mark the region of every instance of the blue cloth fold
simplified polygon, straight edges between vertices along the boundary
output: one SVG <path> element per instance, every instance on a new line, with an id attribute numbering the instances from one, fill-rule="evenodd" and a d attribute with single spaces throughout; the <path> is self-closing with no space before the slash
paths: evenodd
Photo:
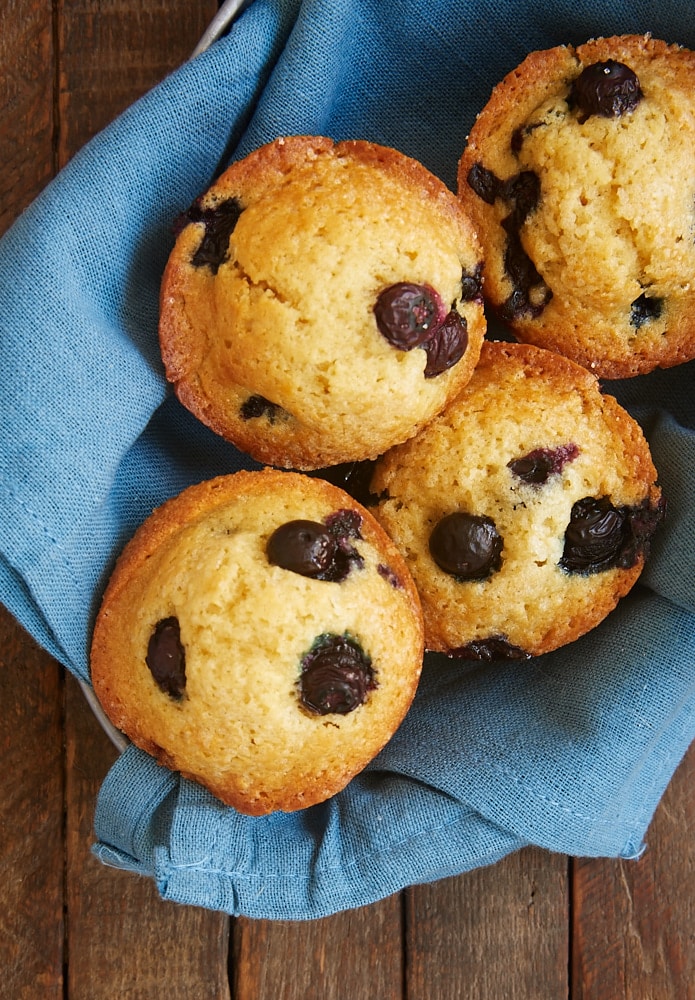
<path id="1" fill-rule="evenodd" d="M 196 422 L 167 391 L 157 348 L 158 281 L 173 241 L 172 222 L 228 161 L 281 134 L 306 133 L 375 140 L 414 155 L 452 187 L 466 135 L 495 82 L 532 50 L 610 33 L 645 32 L 695 48 L 695 33 L 684 0 L 576 3 L 542 0 L 531 8 L 519 2 L 432 0 L 255 0 L 224 38 L 162 82 L 83 149 L 0 240 L 0 407 L 5 423 L 0 449 L 0 599 L 48 651 L 86 682 L 92 620 L 115 555 L 152 507 L 194 481 L 254 464 Z M 600 627 L 570 646 L 526 663 L 464 665 L 428 655 L 415 704 L 395 737 L 368 769 L 331 801 L 297 814 L 244 818 L 130 746 L 106 776 L 97 804 L 95 852 L 104 862 L 150 875 L 165 898 L 254 917 L 304 919 L 366 904 L 401 888 L 490 864 L 527 843 L 580 856 L 639 857 L 653 811 L 695 733 L 695 498 L 695 409 L 692 364 L 607 386 L 644 426 L 670 509 L 640 583 Z"/>

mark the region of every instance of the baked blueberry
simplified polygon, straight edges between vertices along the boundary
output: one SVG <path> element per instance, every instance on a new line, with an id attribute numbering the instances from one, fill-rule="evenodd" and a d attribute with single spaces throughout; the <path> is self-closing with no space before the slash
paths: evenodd
<path id="1" fill-rule="evenodd" d="M 181 699 L 184 693 L 186 684 L 185 650 L 181 642 L 179 621 L 174 615 L 157 622 L 150 637 L 146 657 L 146 663 L 157 685 L 173 699 Z"/>
<path id="2" fill-rule="evenodd" d="M 302 660 L 299 685 L 301 703 L 305 708 L 320 715 L 335 714 L 348 714 L 364 703 L 369 692 L 377 687 L 371 660 L 356 639 L 329 633 L 317 638 L 312 648 Z"/>
<path id="3" fill-rule="evenodd" d="M 443 373 L 460 361 L 466 350 L 468 342 L 467 326 L 465 318 L 460 316 L 456 310 L 452 309 L 441 324 L 436 328 L 431 336 L 422 346 L 428 356 L 424 372 L 425 378 L 432 378 Z"/>
<path id="4" fill-rule="evenodd" d="M 524 482 L 531 485 L 541 485 L 545 483 L 550 475 L 560 473 L 565 465 L 577 457 L 579 450 L 576 444 L 571 443 L 552 449 L 541 448 L 533 450 L 524 456 L 509 462 L 508 467 L 513 474 Z"/>
<path id="5" fill-rule="evenodd" d="M 429 547 L 432 557 L 441 569 L 460 580 L 479 580 L 487 577 L 501 566 L 501 556 L 503 541 L 498 533 L 493 519 L 485 515 L 475 515 L 464 512 L 454 512 L 445 516 L 437 523 L 430 536 Z"/>
<path id="6" fill-rule="evenodd" d="M 324 578 L 335 558 L 337 547 L 336 541 L 324 524 L 302 519 L 297 519 L 284 524 L 275 530 L 268 540 L 267 553 L 269 561 L 273 564 L 307 577 Z"/>
<path id="7" fill-rule="evenodd" d="M 595 498 L 587 497 L 576 502 L 572 508 L 570 521 L 566 529 L 563 553 L 560 564 L 567 572 L 586 573 L 593 573 L 608 569 L 616 565 L 626 540 L 627 514 L 625 508 L 615 508 L 608 497 Z"/>
<path id="8" fill-rule="evenodd" d="M 204 223 L 204 234 L 201 242 L 191 259 L 194 267 L 208 266 L 213 274 L 217 274 L 219 268 L 228 258 L 230 237 L 235 228 L 243 209 L 237 198 L 230 198 L 214 206 L 203 208 L 197 201 L 187 213 L 190 221 Z"/>
<path id="9" fill-rule="evenodd" d="M 531 654 L 513 644 L 505 636 L 491 636 L 486 638 L 472 641 L 465 645 L 452 650 L 448 654 L 451 658 L 474 660 L 486 662 L 491 662 L 498 659 L 529 659 Z"/>
<path id="10" fill-rule="evenodd" d="M 580 121 L 584 121 L 593 114 L 609 118 L 618 117 L 633 110 L 643 97 L 639 81 L 635 72 L 622 62 L 610 59 L 586 66 L 572 84 L 569 101 L 580 113 Z"/>
<path id="11" fill-rule="evenodd" d="M 420 345 L 431 336 L 432 329 L 439 325 L 443 311 L 443 304 L 437 292 L 429 286 L 403 282 L 388 287 L 379 294 L 374 310 L 378 329 L 387 341 L 398 349 L 408 351 Z"/>
<path id="12" fill-rule="evenodd" d="M 662 315 L 664 303 L 662 298 L 654 296 L 649 296 L 642 294 L 632 302 L 630 310 L 630 324 L 638 330 L 645 324 L 653 321 L 657 319 Z"/>
<path id="13" fill-rule="evenodd" d="M 282 409 L 264 397 L 256 394 L 248 397 L 243 403 L 240 408 L 240 415 L 242 420 L 246 421 L 260 418 L 264 416 L 268 419 L 269 423 L 273 424 Z"/>

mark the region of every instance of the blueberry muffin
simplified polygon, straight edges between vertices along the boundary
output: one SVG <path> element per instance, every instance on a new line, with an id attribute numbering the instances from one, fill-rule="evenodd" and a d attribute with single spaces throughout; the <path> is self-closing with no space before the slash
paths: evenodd
<path id="1" fill-rule="evenodd" d="M 377 462 L 370 489 L 380 498 L 374 514 L 402 550 L 418 588 L 425 616 L 425 642 L 429 649 L 471 659 L 520 658 L 542 654 L 576 639 L 598 624 L 635 583 L 642 569 L 650 538 L 662 514 L 661 494 L 646 441 L 640 428 L 612 397 L 601 394 L 597 379 L 582 367 L 557 354 L 529 345 L 487 342 L 475 374 L 460 396 L 416 438 L 391 450 Z"/>
<path id="2" fill-rule="evenodd" d="M 695 53 L 645 36 L 620 36 L 533 53 L 497 86 L 475 122 L 459 165 L 459 197 L 476 224 L 485 251 L 485 295 L 517 339 L 560 352 L 605 378 L 628 377 L 687 361 L 695 356 Z"/>
<path id="3" fill-rule="evenodd" d="M 91 666 L 93 688 L 110 720 L 134 742 L 164 765 L 202 784 L 225 803 L 251 815 L 294 810 L 317 803 L 336 793 L 377 754 L 399 725 L 414 696 L 422 664 L 423 630 L 418 595 L 400 554 L 371 515 L 339 488 L 298 473 L 265 470 L 220 477 L 191 487 L 156 510 L 124 548 L 106 590 L 93 635 Z"/>
<path id="4" fill-rule="evenodd" d="M 262 463 L 303 470 L 373 457 L 416 433 L 467 382 L 478 358 L 485 327 L 481 290 L 481 259 L 477 238 L 455 195 L 417 162 L 392 149 L 360 141 L 334 142 L 327 138 L 296 136 L 278 139 L 232 165 L 188 211 L 162 279 L 160 341 L 166 373 L 182 403 L 211 428 Z"/>

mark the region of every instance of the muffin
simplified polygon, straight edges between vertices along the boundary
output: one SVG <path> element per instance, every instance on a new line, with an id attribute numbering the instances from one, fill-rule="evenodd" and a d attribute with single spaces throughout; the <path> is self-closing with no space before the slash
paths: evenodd
<path id="1" fill-rule="evenodd" d="M 160 343 L 166 373 L 182 403 L 213 430 L 262 463 L 303 470 L 371 458 L 411 436 L 441 410 L 466 383 L 478 358 L 485 327 L 481 288 L 481 257 L 476 235 L 456 196 L 419 163 L 392 149 L 361 141 L 334 142 L 327 138 L 297 136 L 278 139 L 233 164 L 187 212 L 164 274 L 161 288 Z"/>
<path id="2" fill-rule="evenodd" d="M 567 358 L 531 345 L 487 342 L 475 374 L 460 396 L 416 438 L 391 450 L 377 462 L 370 489 L 380 498 L 374 514 L 402 551 L 416 583 L 424 609 L 426 648 L 469 659 L 525 658 L 547 652 L 572 641 L 596 626 L 631 588 L 641 572 L 651 536 L 662 515 L 661 493 L 647 444 L 639 426 L 612 397 L 601 394 L 596 377 Z"/>
<path id="3" fill-rule="evenodd" d="M 485 296 L 517 339 L 562 353 L 604 378 L 628 377 L 685 362 L 695 355 L 695 53 L 642 35 L 595 39 L 579 47 L 564 46 L 532 53 L 496 87 L 473 127 L 459 165 L 459 197 L 477 227 L 485 254 Z"/>
<path id="4" fill-rule="evenodd" d="M 417 593 L 401 555 L 370 514 L 339 488 L 298 473 L 266 470 L 224 476 L 190 487 L 154 511 L 124 548 L 110 579 L 96 620 L 91 653 L 91 676 L 96 695 L 113 724 L 160 763 L 205 786 L 223 802 L 251 815 L 304 808 L 334 795 L 373 758 L 398 727 L 414 696 L 422 664 L 423 626 Z"/>

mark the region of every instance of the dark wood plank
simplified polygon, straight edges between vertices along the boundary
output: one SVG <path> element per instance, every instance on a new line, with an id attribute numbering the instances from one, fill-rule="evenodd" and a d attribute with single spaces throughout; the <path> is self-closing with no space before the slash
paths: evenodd
<path id="1" fill-rule="evenodd" d="M 69 719 L 67 753 L 67 794 L 68 812 L 67 835 L 68 978 L 69 1000 L 160 1000 L 164 994 L 170 1000 L 229 1000 L 227 968 L 229 919 L 223 915 L 198 908 L 181 906 L 160 900 L 152 880 L 103 866 L 91 853 L 93 812 L 98 789 L 117 753 L 89 709 L 75 680 L 68 676 L 66 683 L 66 715 Z"/>
<path id="2" fill-rule="evenodd" d="M 406 995 L 409 1000 L 514 1000 L 566 1000 L 568 993 L 567 967 L 569 923 L 567 859 L 528 847 L 494 865 L 434 884 L 412 888 L 406 892 Z"/>
<path id="3" fill-rule="evenodd" d="M 58 138 L 58 161 L 61 166 L 96 132 L 179 65 L 189 56 L 218 8 L 215 0 L 171 0 L 167 3 L 130 0 L 57 0 L 59 53 L 58 104 L 60 127 Z"/>
<path id="4" fill-rule="evenodd" d="M 227 971 L 229 918 L 222 914 L 162 902 L 152 881 L 101 866 L 90 853 L 95 797 L 116 752 L 90 712 L 75 681 L 68 679 L 66 714 L 67 774 L 67 832 L 68 984 L 70 1000 L 93 1000 L 119 998 L 167 998 L 227 998 L 229 994 Z M 174 0 L 167 5 L 139 0 L 82 0 L 78 3 L 59 0 L 57 7 L 57 36 L 59 40 L 59 95 L 58 166 L 63 166 L 84 142 L 188 56 L 217 7 L 211 0 Z"/>
<path id="5" fill-rule="evenodd" d="M 0 606 L 0 753 L 4 774 L 0 787 L 0 955 L 1 995 L 16 1000 L 39 997 L 49 1000 L 63 998 L 63 846 L 62 669 L 32 641 L 4 608 Z"/>
<path id="6" fill-rule="evenodd" d="M 237 920 L 233 934 L 233 966 L 232 975 L 234 1000 L 346 1000 L 403 1000 L 403 963 L 401 899 L 398 895 L 372 905 L 306 923 Z"/>
<path id="7" fill-rule="evenodd" d="M 53 38 L 51 4 L 41 0 L 10 0 L 9 10 L 3 8 L 0 36 L 0 192 L 0 234 L 6 230 L 15 218 L 33 199 L 51 178 L 53 170 Z"/>
<path id="8" fill-rule="evenodd" d="M 574 879 L 572 989 L 573 1000 L 611 1000 L 619 996 L 636 1000 L 695 1000 L 695 797 L 695 749 L 693 745 L 675 775 L 658 808 L 647 835 L 647 850 L 639 861 L 585 860 L 575 862 Z"/>
<path id="9" fill-rule="evenodd" d="M 0 785 L 0 955 L 3 995 L 14 998 L 35 997 L 58 998 L 63 996 L 64 925 L 63 920 L 63 832 L 62 669 L 30 639 L 4 608 L 0 608 L 0 753 L 3 764 L 3 779 Z M 53 175 L 53 37 L 51 5 L 40 0 L 11 0 L 10 10 L 3 9 L 0 42 L 0 233 L 4 232 Z"/>

